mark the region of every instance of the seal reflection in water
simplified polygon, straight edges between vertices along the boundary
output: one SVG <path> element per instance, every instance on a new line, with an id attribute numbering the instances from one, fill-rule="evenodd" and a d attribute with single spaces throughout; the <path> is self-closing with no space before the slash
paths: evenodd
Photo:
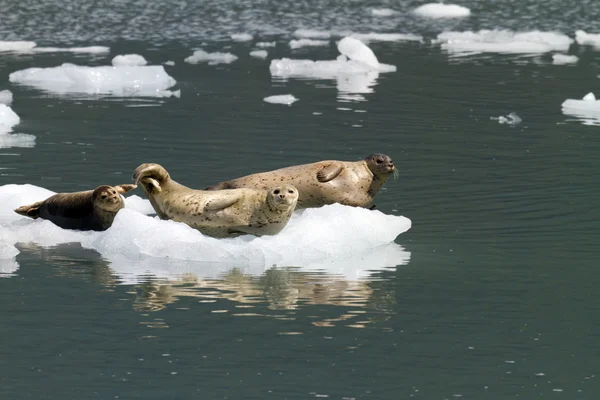
<path id="1" fill-rule="evenodd" d="M 287 224 L 295 208 L 298 197 L 298 191 L 295 187 L 285 184 L 271 185 L 268 190 L 262 189 L 237 189 L 218 191 L 195 190 L 180 184 L 171 179 L 167 171 L 159 164 L 150 163 L 141 165 L 134 170 L 133 178 L 136 184 L 141 184 L 154 209 L 159 217 L 185 223 L 206 235 L 217 237 L 237 236 L 241 234 L 272 235 L 279 233 Z"/>
<path id="2" fill-rule="evenodd" d="M 18 214 L 35 219 L 40 218 L 45 219 L 64 229 L 104 231 L 111 226 L 118 211 L 125 205 L 121 195 L 137 187 L 136 185 L 124 184 L 115 186 L 102 185 L 93 190 L 79 192 L 55 194 L 43 201 L 20 207 L 14 210 Z"/>
<path id="3" fill-rule="evenodd" d="M 258 173 L 219 183 L 207 188 L 207 190 L 217 190 L 239 188 L 252 188 L 265 189 L 277 184 L 287 183 L 296 187 L 299 192 L 297 209 L 316 207 L 336 203 L 351 206 L 364 207 L 371 203 L 378 192 L 391 176 L 397 173 L 393 162 L 389 156 L 383 154 L 375 153 L 355 162 L 328 160 L 307 164 L 292 166 L 267 172 Z"/>

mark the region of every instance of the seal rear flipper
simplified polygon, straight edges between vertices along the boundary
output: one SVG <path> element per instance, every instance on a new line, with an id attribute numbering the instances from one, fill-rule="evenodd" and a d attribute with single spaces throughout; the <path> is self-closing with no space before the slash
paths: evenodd
<path id="1" fill-rule="evenodd" d="M 219 211 L 228 208 L 236 203 L 240 200 L 240 196 L 229 196 L 221 198 L 216 198 L 208 201 L 204 207 L 204 211 Z"/>
<path id="2" fill-rule="evenodd" d="M 317 174 L 317 180 L 322 183 L 324 183 L 332 180 L 338 176 L 344 167 L 339 163 L 333 163 L 335 164 L 330 164 L 322 168 Z"/>
<path id="3" fill-rule="evenodd" d="M 118 193 L 123 194 L 128 192 L 138 187 L 134 184 L 123 184 L 121 185 L 114 186 L 114 188 Z"/>
<path id="4" fill-rule="evenodd" d="M 18 214 L 29 217 L 35 219 L 39 218 L 40 214 L 40 210 L 39 209 L 43 202 L 36 202 L 36 203 L 29 205 L 18 207 L 17 209 L 13 210 Z"/>

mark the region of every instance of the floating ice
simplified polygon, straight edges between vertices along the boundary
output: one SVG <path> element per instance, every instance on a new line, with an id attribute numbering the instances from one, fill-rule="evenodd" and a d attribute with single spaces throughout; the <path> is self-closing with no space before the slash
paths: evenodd
<path id="1" fill-rule="evenodd" d="M 242 42 L 250 41 L 253 39 L 253 35 L 252 35 L 248 33 L 239 33 L 237 34 L 233 34 L 231 35 L 231 39 L 235 41 Z"/>
<path id="2" fill-rule="evenodd" d="M 35 146 L 35 141 L 36 137 L 34 135 L 17 133 L 18 134 L 2 134 L 0 133 L 0 148 L 10 148 L 14 147 L 25 148 L 31 148 Z"/>
<path id="3" fill-rule="evenodd" d="M 350 37 L 346 37 L 339 41 L 337 46 L 340 53 L 352 60 L 361 62 L 375 69 L 379 69 L 380 65 L 375 55 L 372 50 L 358 39 Z"/>
<path id="4" fill-rule="evenodd" d="M 222 53 L 220 52 L 208 53 L 202 50 L 196 50 L 192 55 L 184 59 L 185 62 L 192 64 L 196 64 L 202 62 L 208 62 L 209 65 L 214 65 L 223 63 L 225 64 L 229 64 L 235 61 L 238 57 L 230 53 Z"/>
<path id="5" fill-rule="evenodd" d="M 252 57 L 265 59 L 268 55 L 268 52 L 265 50 L 254 50 L 249 53 Z"/>
<path id="6" fill-rule="evenodd" d="M 290 48 L 293 49 L 297 49 L 303 47 L 308 47 L 325 46 L 329 45 L 329 41 L 327 40 L 322 40 L 304 39 L 301 39 L 297 40 L 291 40 L 289 43 Z"/>
<path id="7" fill-rule="evenodd" d="M 20 120 L 19 116 L 8 106 L 5 104 L 0 104 L 0 135 L 2 135 L 12 131 L 13 126 L 19 124 Z"/>
<path id="8" fill-rule="evenodd" d="M 0 104 L 10 105 L 11 104 L 13 100 L 13 96 L 11 91 L 7 90 L 3 90 L 1 91 L 0 92 Z"/>
<path id="9" fill-rule="evenodd" d="M 600 100 L 596 100 L 594 93 L 590 92 L 584 96 L 582 100 L 570 99 L 565 100 L 561 105 L 563 114 L 576 117 L 582 121 L 585 125 L 600 125 Z"/>
<path id="10" fill-rule="evenodd" d="M 518 54 L 535 54 L 544 53 L 552 51 L 567 51 L 574 40 L 561 33 L 534 31 L 517 33 L 507 30 L 481 30 L 477 32 L 468 31 L 464 32 L 444 32 L 438 35 L 436 42 L 441 43 L 442 48 L 449 52 L 459 55 L 466 55 L 483 53 L 488 52 L 495 53 Z"/>
<path id="11" fill-rule="evenodd" d="M 164 65 L 173 66 L 175 65 L 175 62 L 173 61 L 167 61 L 163 63 Z"/>
<path id="12" fill-rule="evenodd" d="M 416 8 L 413 12 L 421 17 L 438 19 L 439 18 L 451 18 L 464 17 L 469 16 L 471 12 L 469 8 L 453 4 L 435 3 L 429 3 Z"/>
<path id="13" fill-rule="evenodd" d="M 258 42 L 256 43 L 256 47 L 261 48 L 265 48 L 276 47 L 276 42 L 274 41 L 272 42 Z"/>
<path id="14" fill-rule="evenodd" d="M 574 55 L 558 54 L 553 54 L 553 64 L 558 65 L 572 64 L 577 63 L 579 59 L 578 57 Z"/>
<path id="15" fill-rule="evenodd" d="M 140 96 L 161 97 L 163 91 L 176 84 L 175 80 L 166 73 L 163 66 L 124 66 L 120 67 L 106 66 L 89 67 L 65 63 L 58 67 L 42 68 L 30 68 L 14 72 L 9 75 L 10 82 L 31 86 L 43 90 L 59 94 L 77 93 L 114 95 L 119 96 Z"/>
<path id="16" fill-rule="evenodd" d="M 600 34 L 589 34 L 582 30 L 577 30 L 575 33 L 575 37 L 578 44 L 583 45 L 590 45 L 596 48 L 600 49 Z"/>
<path id="17" fill-rule="evenodd" d="M 302 38 L 319 39 L 329 39 L 331 36 L 331 32 L 327 31 L 310 29 L 297 29 L 293 34 L 298 37 Z"/>
<path id="18" fill-rule="evenodd" d="M 283 104 L 290 105 L 299 99 L 295 98 L 292 94 L 287 94 L 285 95 L 277 95 L 266 97 L 263 99 L 265 102 L 277 104 Z"/>
<path id="19" fill-rule="evenodd" d="M 372 8 L 371 11 L 372 15 L 380 17 L 386 17 L 391 16 L 397 13 L 395 10 L 387 8 Z"/>
<path id="20" fill-rule="evenodd" d="M 393 33 L 379 33 L 372 32 L 368 33 L 352 33 L 350 36 L 359 40 L 365 43 L 372 41 L 423 41 L 423 37 L 420 35 L 411 34 Z"/>
<path id="21" fill-rule="evenodd" d="M 522 120 L 516 113 L 512 112 L 507 115 L 508 116 L 490 117 L 491 120 L 499 120 L 497 121 L 501 124 L 516 125 L 523 121 Z"/>
<path id="22" fill-rule="evenodd" d="M 136 54 L 127 54 L 125 55 L 119 55 L 115 56 L 112 60 L 112 66 L 143 66 L 147 64 L 147 62 L 143 56 Z"/>
<path id="23" fill-rule="evenodd" d="M 30 51 L 36 46 L 36 42 L 26 41 L 0 41 L 0 52 L 25 52 Z"/>
<path id="24" fill-rule="evenodd" d="M 390 244 L 402 233 L 411 228 L 411 221 L 405 217 L 388 215 L 376 210 L 344 206 L 337 204 L 295 212 L 287 226 L 278 235 L 258 237 L 246 235 L 237 238 L 217 239 L 206 236 L 184 224 L 148 216 L 136 211 L 141 206 L 138 199 L 132 208 L 126 199 L 126 207 L 118 213 L 111 228 L 103 232 L 88 232 L 64 230 L 46 220 L 32 220 L 14 213 L 14 208 L 47 198 L 54 193 L 43 188 L 31 185 L 11 185 L 0 186 L 0 245 L 3 249 L 2 254 L 8 255 L 16 253 L 11 248 L 18 242 L 34 242 L 42 246 L 54 246 L 62 243 L 79 242 L 85 248 L 95 249 L 108 259 L 122 258 L 135 261 L 145 257 L 156 257 L 167 263 L 168 259 L 225 263 L 230 264 L 269 266 L 275 265 L 298 266 L 317 264 L 324 265 L 350 259 L 358 260 L 373 254 L 379 254 L 379 248 Z M 406 252 L 390 251 L 381 253 L 396 259 L 387 260 L 388 266 L 406 262 Z M 399 246 L 393 245 L 396 251 Z"/>
<path id="25" fill-rule="evenodd" d="M 45 53 L 64 52 L 79 53 L 100 54 L 109 53 L 111 48 L 104 46 L 89 46 L 87 47 L 71 47 L 67 48 L 53 47 L 34 47 L 32 52 Z"/>

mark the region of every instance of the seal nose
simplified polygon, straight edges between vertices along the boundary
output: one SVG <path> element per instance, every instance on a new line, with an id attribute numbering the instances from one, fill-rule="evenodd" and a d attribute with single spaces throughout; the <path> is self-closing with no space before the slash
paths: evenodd
<path id="1" fill-rule="evenodd" d="M 285 194 L 281 193 L 283 194 L 279 194 L 279 198 L 284 199 L 285 198 Z"/>

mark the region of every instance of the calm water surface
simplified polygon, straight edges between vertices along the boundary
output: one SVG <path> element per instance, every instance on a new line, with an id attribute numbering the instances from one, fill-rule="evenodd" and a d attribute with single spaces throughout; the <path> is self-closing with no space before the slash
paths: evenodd
<path id="1" fill-rule="evenodd" d="M 406 263 L 378 269 L 360 276 L 282 266 L 251 274 L 239 265 L 220 266 L 160 259 L 140 261 L 141 265 L 116 263 L 74 243 L 47 248 L 21 242 L 12 273 L 0 280 L 0 396 L 7 399 L 193 399 L 454 399 L 597 399 L 600 393 L 600 308 L 594 300 L 600 283 L 599 214 L 600 128 L 562 114 L 560 103 L 599 89 L 600 51 L 574 45 L 569 52 L 581 58 L 575 66 L 555 66 L 549 54 L 532 57 L 491 55 L 454 58 L 430 42 L 440 31 L 477 29 L 556 30 L 571 36 L 576 29 L 600 32 L 600 7 L 597 2 L 464 1 L 474 14 L 467 19 L 427 22 L 408 14 L 422 2 L 286 2 L 86 1 L 66 4 L 50 1 L 0 1 L 0 40 L 33 40 L 44 46 L 106 45 L 112 49 L 109 55 L 0 53 L 0 89 L 11 89 L 15 99 L 11 107 L 22 119 L 13 132 L 36 136 L 35 147 L 0 147 L 0 185 L 29 183 L 58 192 L 89 189 L 101 184 L 129 182 L 131 171 L 142 162 L 161 162 L 178 181 L 197 188 L 247 173 L 324 159 L 357 160 L 375 151 L 390 154 L 401 172 L 399 181 L 390 181 L 376 199 L 379 211 L 412 219 L 413 227 L 395 240 L 407 253 Z M 140 53 L 154 66 L 171 59 L 177 64 L 164 67 L 176 80 L 182 98 L 122 98 L 55 95 L 8 82 L 9 73 L 25 68 L 54 66 L 67 62 L 83 65 L 108 65 L 115 54 Z M 273 58 L 335 59 L 336 45 L 290 50 L 288 44 L 296 28 L 423 34 L 424 42 L 370 42 L 380 61 L 398 66 L 398 71 L 379 75 L 366 93 L 331 80 L 273 79 L 267 66 Z M 240 59 L 229 65 L 192 65 L 182 61 L 198 48 L 235 53 Z M 265 61 L 248 56 L 256 41 L 277 41 Z M 290 107 L 262 102 L 265 96 L 290 93 L 301 99 Z M 514 127 L 491 119 L 516 111 L 523 121 Z M 372 7 L 399 10 L 392 18 L 376 18 L 369 12 Z M 254 33 L 253 42 L 231 42 L 229 33 Z"/>

